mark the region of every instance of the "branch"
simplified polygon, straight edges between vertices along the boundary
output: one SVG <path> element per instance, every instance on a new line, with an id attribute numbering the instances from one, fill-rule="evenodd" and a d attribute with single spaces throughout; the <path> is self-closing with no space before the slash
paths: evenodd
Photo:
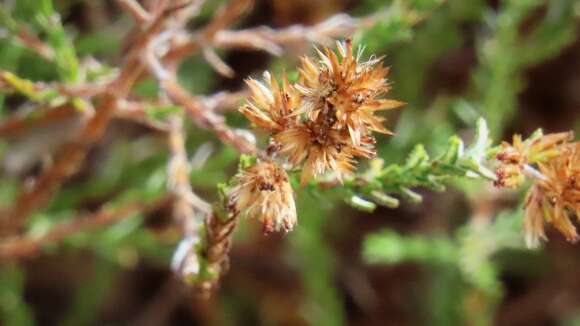
<path id="1" fill-rule="evenodd" d="M 176 199 L 174 203 L 174 217 L 182 226 L 185 235 L 190 236 L 198 232 L 203 221 L 196 218 L 195 209 L 203 216 L 208 216 L 211 212 L 211 205 L 200 198 L 193 192 L 191 185 L 189 181 L 189 176 L 191 168 L 189 164 L 185 147 L 185 138 L 183 132 L 183 120 L 181 116 L 175 115 L 170 120 L 169 144 L 171 151 L 171 158 L 168 165 L 168 188 L 174 194 Z"/>
<path id="2" fill-rule="evenodd" d="M 156 77 L 161 87 L 172 102 L 184 108 L 186 112 L 200 127 L 212 130 L 220 140 L 224 143 L 232 146 L 242 153 L 247 154 L 256 154 L 258 151 L 253 143 L 247 140 L 234 132 L 225 122 L 222 116 L 217 115 L 210 108 L 206 107 L 202 101 L 197 98 L 192 96 L 184 89 L 179 84 L 176 80 L 175 74 L 171 71 L 166 69 L 162 65 L 154 51 L 154 47 L 151 47 L 145 56 L 147 65 L 151 74 Z M 160 35 L 154 44 L 160 46 L 169 35 Z"/>
<path id="3" fill-rule="evenodd" d="M 146 214 L 155 210 L 164 205 L 170 200 L 170 196 L 165 196 L 150 202 L 132 202 L 121 207 L 111 208 L 106 207 L 95 213 L 81 218 L 76 218 L 56 226 L 45 234 L 37 238 L 27 237 L 22 236 L 9 239 L 0 242 L 0 260 L 24 258 L 25 257 L 37 254 L 41 250 L 43 246 L 60 242 L 65 238 L 75 233 L 92 229 L 99 226 L 111 224 L 129 216 L 134 213 L 140 212 Z"/>
<path id="4" fill-rule="evenodd" d="M 364 210 L 371 211 L 375 209 L 377 203 L 391 208 L 397 207 L 399 203 L 398 199 L 391 197 L 390 194 L 399 194 L 412 202 L 420 202 L 423 198 L 411 188 L 426 187 L 435 191 L 444 191 L 446 181 L 458 178 L 482 178 L 495 181 L 495 174 L 484 165 L 490 148 L 489 132 L 485 120 L 479 119 L 477 123 L 474 139 L 472 144 L 466 148 L 462 140 L 457 135 L 450 138 L 446 151 L 442 154 L 435 158 L 430 158 L 422 144 L 415 147 L 404 164 L 392 164 L 383 168 L 382 161 L 375 160 L 368 171 L 364 172 L 345 182 L 348 203 L 357 208 Z"/>
<path id="5" fill-rule="evenodd" d="M 121 8 L 131 16 L 135 20 L 138 25 L 144 25 L 150 21 L 151 17 L 149 13 L 135 0 L 117 0 L 117 2 Z"/>
<path id="6" fill-rule="evenodd" d="M 283 46 L 291 46 L 311 42 L 324 44 L 329 43 L 335 38 L 348 36 L 354 33 L 358 28 L 370 26 L 383 17 L 383 13 L 361 18 L 354 18 L 345 14 L 337 14 L 313 26 L 294 25 L 280 29 L 273 29 L 266 26 L 241 30 L 224 30 L 216 31 L 214 36 L 210 39 L 205 38 L 213 47 L 225 49 L 232 48 L 243 48 L 263 50 L 273 55 L 280 56 L 283 52 Z M 194 33 L 194 35 L 174 41 L 171 49 L 164 59 L 170 61 L 177 60 L 196 51 L 200 48 L 200 35 Z"/>
<path id="7" fill-rule="evenodd" d="M 245 139 L 235 132 L 227 125 L 222 117 L 209 110 L 198 100 L 186 92 L 178 83 L 171 79 L 161 80 L 161 86 L 165 89 L 168 95 L 173 102 L 183 107 L 188 115 L 199 125 L 204 128 L 211 129 L 223 143 L 230 145 L 235 148 L 241 153 L 248 154 L 256 154 L 258 151 L 253 143 Z"/>
<path id="8" fill-rule="evenodd" d="M 93 116 L 84 125 L 71 141 L 63 145 L 57 154 L 53 165 L 41 174 L 31 187 L 25 187 L 18 196 L 15 205 L 8 210 L 7 219 L 2 220 L 5 224 L 1 229 L 5 232 L 13 232 L 21 228 L 30 214 L 36 210 L 48 204 L 63 182 L 77 172 L 85 158 L 88 150 L 94 143 L 100 139 L 113 115 L 116 109 L 119 99 L 125 98 L 144 68 L 141 62 L 141 53 L 161 28 L 165 20 L 169 17 L 165 11 L 158 15 L 136 40 L 118 77 L 109 84 L 103 97 Z"/>

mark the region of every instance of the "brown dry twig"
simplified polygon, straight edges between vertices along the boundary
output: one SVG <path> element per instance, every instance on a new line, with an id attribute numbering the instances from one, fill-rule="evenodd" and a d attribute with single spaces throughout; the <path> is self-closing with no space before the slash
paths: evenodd
<path id="1" fill-rule="evenodd" d="M 211 213 L 211 205 L 196 195 L 193 190 L 189 181 L 190 165 L 188 161 L 187 154 L 185 147 L 185 138 L 183 132 L 183 118 L 179 115 L 174 115 L 170 121 L 169 145 L 171 150 L 171 158 L 168 165 L 168 188 L 175 195 L 174 210 L 174 216 L 177 222 L 181 224 L 185 234 L 190 235 L 198 230 L 203 221 L 196 218 L 196 209 L 203 217 Z"/>
<path id="2" fill-rule="evenodd" d="M 129 216 L 135 213 L 140 213 L 145 215 L 165 205 L 171 200 L 171 196 L 164 196 L 148 203 L 140 201 L 131 202 L 122 206 L 113 208 L 106 207 L 93 214 L 84 217 L 71 219 L 71 220 L 56 226 L 45 234 L 39 237 L 34 237 L 20 236 L 7 239 L 0 243 L 0 260 L 13 259 L 21 258 L 37 254 L 41 250 L 43 246 L 50 244 L 58 243 L 68 236 L 75 233 L 89 230 L 96 227 L 113 223 Z"/>
<path id="3" fill-rule="evenodd" d="M 41 57 L 49 61 L 54 60 L 54 51 L 51 47 L 46 44 L 25 26 L 18 24 L 18 31 L 14 34 L 16 41 L 26 48 L 29 49 L 37 54 Z"/>
<path id="4" fill-rule="evenodd" d="M 151 15 L 135 0 L 117 0 L 117 2 L 122 9 L 130 15 L 136 22 L 138 26 L 143 26 L 151 20 Z"/>
<path id="5" fill-rule="evenodd" d="M 190 95 L 176 80 L 175 72 L 163 66 L 156 53 L 155 49 L 160 47 L 171 38 L 172 34 L 161 34 L 155 41 L 151 43 L 144 57 L 148 68 L 150 72 L 157 80 L 161 88 L 170 101 L 182 107 L 186 112 L 198 126 L 211 130 L 216 134 L 217 138 L 224 143 L 232 146 L 242 153 L 249 154 L 256 154 L 258 151 L 253 143 L 235 133 L 225 122 L 224 118 L 205 106 L 202 100 Z"/>
<path id="6" fill-rule="evenodd" d="M 219 30 L 209 39 L 205 36 L 207 41 L 214 47 L 223 49 L 244 48 L 262 50 L 277 56 L 283 54 L 283 48 L 311 42 L 323 44 L 330 43 L 333 39 L 352 35 L 359 27 L 367 27 L 377 22 L 384 15 L 381 13 L 361 18 L 354 18 L 346 14 L 337 14 L 313 26 L 295 25 L 279 29 L 273 29 L 265 26 L 240 30 Z M 200 36 L 194 33 L 193 35 L 174 39 L 170 50 L 164 59 L 170 61 L 189 55 L 200 48 Z"/>
<path id="7" fill-rule="evenodd" d="M 5 138 L 16 136 L 33 130 L 40 125 L 59 122 L 72 117 L 77 116 L 81 113 L 68 103 L 64 104 L 48 108 L 37 108 L 32 115 L 15 114 L 0 121 L 0 137 Z M 147 112 L 148 108 L 152 108 L 160 105 L 159 103 L 149 102 L 138 99 L 125 100 L 121 98 L 117 103 L 117 108 L 113 114 L 113 118 L 130 121 L 144 125 L 154 130 L 162 132 L 169 132 L 169 124 L 163 121 L 154 120 L 150 118 Z M 240 103 L 248 94 L 247 90 L 232 92 L 222 91 L 207 96 L 199 97 L 199 101 L 206 107 L 206 110 L 217 112 L 236 110 Z M 90 92 L 88 85 L 86 90 L 76 89 L 68 94 L 71 96 L 79 96 L 73 94 L 86 94 Z M 55 87 L 67 87 L 59 85 Z M 40 110 L 42 113 L 38 114 Z"/>
<path id="8" fill-rule="evenodd" d="M 212 46 L 215 35 L 220 31 L 227 28 L 249 10 L 253 4 L 253 0 L 233 0 L 235 1 L 230 1 L 221 7 L 208 24 L 199 32 L 192 35 L 187 44 L 183 44 L 181 47 L 176 44 L 171 44 L 171 50 L 166 54 L 164 56 L 162 61 L 168 65 L 168 67 L 175 67 L 178 62 L 186 56 L 206 47 Z"/>
<path id="9" fill-rule="evenodd" d="M 37 209 L 46 205 L 60 187 L 62 182 L 74 174 L 80 167 L 89 148 L 100 139 L 115 111 L 119 100 L 126 97 L 143 70 L 141 62 L 141 53 L 162 28 L 165 20 L 170 17 L 171 11 L 163 10 L 144 28 L 142 34 L 136 39 L 124 65 L 116 79 L 110 83 L 93 116 L 89 118 L 73 140 L 63 145 L 56 155 L 53 165 L 41 174 L 31 187 L 25 187 L 19 195 L 14 206 L 8 210 L 7 219 L 3 219 L 2 233 L 11 233 L 20 229 L 30 214 Z M 169 8 L 169 2 L 163 0 L 164 8 Z"/>
<path id="10" fill-rule="evenodd" d="M 230 145 L 235 148 L 241 153 L 248 154 L 259 154 L 257 149 L 254 144 L 238 134 L 227 125 L 222 117 L 207 109 L 202 102 L 193 97 L 186 91 L 173 79 L 168 78 L 161 81 L 161 85 L 168 95 L 171 100 L 178 105 L 182 106 L 188 115 L 198 124 L 202 127 L 212 130 L 223 143 Z"/>

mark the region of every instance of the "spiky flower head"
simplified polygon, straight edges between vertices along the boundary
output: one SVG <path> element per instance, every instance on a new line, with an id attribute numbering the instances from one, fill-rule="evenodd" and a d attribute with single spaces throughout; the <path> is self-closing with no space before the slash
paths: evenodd
<path id="1" fill-rule="evenodd" d="M 561 144 L 560 155 L 538 165 L 541 178 L 536 179 L 526 202 L 526 234 L 529 239 L 528 244 L 535 246 L 540 238 L 545 238 L 540 221 L 542 219 L 551 224 L 563 234 L 568 241 L 575 242 L 579 240 L 577 230 L 570 219 L 580 217 L 580 143 Z"/>
<path id="2" fill-rule="evenodd" d="M 560 155 L 560 149 L 562 145 L 573 139 L 573 134 L 570 132 L 566 132 L 543 135 L 540 129 L 526 140 L 522 140 L 521 135 L 517 134 L 513 136 L 512 144 L 506 142 L 502 143 L 500 151 L 497 153 L 496 158 L 500 163 L 496 171 L 497 178 L 495 184 L 496 186 L 501 187 L 516 188 L 525 180 L 523 168 L 528 164 L 536 164 L 547 161 Z"/>
<path id="3" fill-rule="evenodd" d="M 352 139 L 353 145 L 359 145 L 362 137 L 370 131 L 374 131 L 387 134 L 392 133 L 383 126 L 384 118 L 376 115 L 376 111 L 398 108 L 404 104 L 394 100 L 380 98 L 391 89 L 386 78 L 390 69 L 381 66 L 382 58 L 371 57 L 368 61 L 362 61 L 363 48 L 359 48 L 357 55 L 353 55 L 352 43 L 349 39 L 344 42 L 337 42 L 338 54 L 328 48 L 317 50 L 318 60 L 307 57 L 301 58 L 300 79 L 295 88 L 304 96 L 299 111 L 309 114 L 313 118 L 320 114 L 330 114 L 336 128 L 347 130 Z"/>
<path id="4" fill-rule="evenodd" d="M 258 127 L 268 131 L 271 136 L 268 151 L 272 156 L 286 161 L 296 168 L 302 168 L 301 183 L 305 183 L 328 172 L 333 172 L 340 181 L 345 174 L 352 172 L 357 158 L 372 158 L 376 155 L 375 148 L 375 139 L 372 132 L 390 133 L 382 124 L 384 119 L 376 114 L 380 110 L 392 109 L 401 106 L 401 102 L 382 98 L 389 88 L 386 78 L 388 70 L 380 65 L 381 59 L 373 58 L 361 62 L 362 50 L 354 57 L 351 43 L 348 39 L 345 43 L 338 42 L 338 54 L 330 49 L 317 50 L 319 56 L 318 60 L 305 57 L 301 59 L 300 80 L 291 86 L 284 76 L 281 88 L 269 73 L 265 74 L 265 84 L 251 79 L 246 82 L 252 92 L 250 103 L 239 110 Z"/>
<path id="5" fill-rule="evenodd" d="M 244 114 L 253 124 L 271 133 L 276 133 L 296 124 L 298 118 L 292 115 L 299 104 L 299 97 L 294 88 L 290 86 L 284 74 L 281 87 L 276 80 L 269 72 L 264 72 L 264 83 L 251 78 L 245 81 L 250 89 L 252 94 L 248 103 L 240 108 L 240 112 Z"/>
<path id="6" fill-rule="evenodd" d="M 257 219 L 261 222 L 263 229 L 265 233 L 285 231 L 285 232 L 291 231 L 297 222 L 297 217 L 293 190 L 289 182 L 288 176 L 284 169 L 277 164 L 271 161 L 259 161 L 240 172 L 234 179 L 234 185 L 228 193 L 228 210 L 230 210 L 230 214 L 240 214 L 245 217 Z"/>

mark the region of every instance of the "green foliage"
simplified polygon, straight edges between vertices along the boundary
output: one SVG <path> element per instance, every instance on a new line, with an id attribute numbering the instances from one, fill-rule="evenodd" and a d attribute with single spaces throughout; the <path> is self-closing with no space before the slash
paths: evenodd
<path id="1" fill-rule="evenodd" d="M 409 261 L 418 263 L 435 264 L 453 264 L 458 261 L 459 253 L 456 246 L 451 240 L 444 236 L 427 238 L 423 236 L 404 236 L 397 233 L 392 230 L 385 230 L 368 236 L 363 245 L 363 257 L 367 262 L 377 264 L 375 263 L 395 264 Z"/>
<path id="2" fill-rule="evenodd" d="M 12 264 L 8 264 L 0 268 L 0 320 L 2 320 L 4 325 L 19 325 L 26 326 L 35 324 L 33 317 L 28 306 L 23 300 L 24 275 L 18 266 Z"/>
<path id="3" fill-rule="evenodd" d="M 481 98 L 480 109 L 487 119 L 492 129 L 492 135 L 499 136 L 507 123 L 511 121 L 516 111 L 517 105 L 517 96 L 523 87 L 522 73 L 524 69 L 536 63 L 547 59 L 556 54 L 565 46 L 573 41 L 575 37 L 575 29 L 573 22 L 577 15 L 573 9 L 574 1 L 568 0 L 549 1 L 547 12 L 542 21 L 525 37 L 520 36 L 520 27 L 530 12 L 542 5 L 544 1 L 530 0 L 521 1 L 513 0 L 502 2 L 502 9 L 497 13 L 488 10 L 486 17 L 487 25 L 489 29 L 490 37 L 480 39 L 478 50 L 480 65 L 475 73 L 475 85 L 476 91 Z"/>
<path id="4" fill-rule="evenodd" d="M 83 283 L 76 293 L 71 306 L 70 312 L 65 318 L 62 324 L 67 326 L 82 325 L 90 324 L 94 320 L 99 311 L 99 306 L 110 290 L 113 284 L 117 270 L 110 262 L 103 260 L 97 262 L 90 277 Z"/>
<path id="5" fill-rule="evenodd" d="M 422 145 L 416 145 L 404 164 L 392 164 L 384 167 L 381 160 L 372 163 L 370 169 L 351 181 L 345 184 L 346 188 L 387 207 L 396 207 L 396 201 L 389 194 L 398 194 L 410 201 L 416 203 L 421 201 L 422 197 L 411 189 L 418 187 L 425 187 L 435 191 L 441 192 L 445 190 L 445 182 L 455 178 L 486 178 L 490 180 L 495 179 L 494 174 L 485 167 L 484 163 L 491 148 L 487 125 L 483 119 L 479 119 L 472 144 L 466 148 L 462 140 L 456 136 L 450 137 L 446 151 L 435 158 L 431 159 Z M 347 202 L 363 209 L 372 211 L 372 207 L 364 202 L 363 198 L 351 196 Z"/>
<path id="6" fill-rule="evenodd" d="M 336 281 L 336 263 L 334 254 L 324 236 L 324 229 L 331 211 L 330 205 L 321 205 L 315 194 L 304 193 L 299 196 L 299 210 L 302 214 L 300 226 L 290 237 L 290 251 L 293 261 L 301 270 L 301 274 L 306 294 L 306 299 L 302 305 L 303 315 L 310 324 L 332 326 L 345 324 L 344 311 L 337 292 Z"/>
<path id="7" fill-rule="evenodd" d="M 502 286 L 498 276 L 500 266 L 495 258 L 498 253 L 507 249 L 523 249 L 523 242 L 520 235 L 521 214 L 517 211 L 500 213 L 491 223 L 475 220 L 471 223 L 457 230 L 452 237 L 443 235 L 431 236 L 413 236 L 401 235 L 392 230 L 384 230 L 367 236 L 363 244 L 363 258 L 368 262 L 374 264 L 396 264 L 406 262 L 412 262 L 425 265 L 432 279 L 431 297 L 438 293 L 436 301 L 439 307 L 431 311 L 432 318 L 439 321 L 438 324 L 445 325 L 449 319 L 457 318 L 483 325 L 489 324 L 495 306 L 502 297 Z M 473 295 L 482 296 L 484 304 L 482 310 L 472 311 L 467 305 L 464 311 L 459 315 L 449 307 L 466 304 Z M 444 294 L 446 288 L 456 295 Z M 440 316 L 441 311 L 447 311 L 450 315 Z M 440 282 L 446 282 L 443 288 Z"/>

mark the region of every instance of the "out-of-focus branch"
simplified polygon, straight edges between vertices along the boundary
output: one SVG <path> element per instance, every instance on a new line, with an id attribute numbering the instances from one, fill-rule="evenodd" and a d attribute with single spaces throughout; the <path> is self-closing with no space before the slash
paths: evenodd
<path id="1" fill-rule="evenodd" d="M 171 50 L 164 54 L 163 61 L 170 68 L 175 67 L 177 63 L 187 55 L 191 54 L 201 49 L 213 47 L 213 40 L 218 32 L 230 26 L 241 16 L 250 9 L 253 4 L 253 0 L 232 0 L 223 5 L 213 17 L 211 21 L 199 32 L 191 36 L 187 45 L 184 44 L 183 48 L 174 48 L 175 44 L 171 44 Z M 221 60 L 214 59 L 209 63 L 214 65 L 218 61 L 223 64 Z M 207 52 L 205 56 L 207 57 Z"/>
<path id="2" fill-rule="evenodd" d="M 151 17 L 149 13 L 135 0 L 117 0 L 120 7 L 126 12 L 136 21 L 138 25 L 143 25 L 150 21 Z"/>
<path id="3" fill-rule="evenodd" d="M 242 137 L 231 129 L 225 122 L 224 118 L 216 114 L 209 108 L 203 105 L 203 101 L 191 95 L 179 85 L 173 72 L 164 68 L 161 63 L 155 50 L 156 47 L 151 46 L 145 56 L 148 67 L 152 75 L 156 77 L 161 87 L 172 102 L 182 107 L 185 111 L 200 127 L 212 130 L 220 140 L 224 143 L 232 146 L 242 153 L 249 154 L 256 154 L 258 151 L 253 143 Z M 172 36 L 167 34 L 160 36 L 155 44 L 162 44 L 167 39 Z"/>
<path id="4" fill-rule="evenodd" d="M 69 102 L 64 104 L 45 109 L 41 108 L 37 109 L 43 112 L 39 115 L 35 110 L 34 114 L 16 114 L 4 119 L 0 123 L 0 137 L 5 138 L 28 132 L 40 125 L 54 123 L 79 115 L 79 111 L 74 108 Z M 151 119 L 148 115 L 148 108 L 158 106 L 159 104 L 136 99 L 132 100 L 126 100 L 122 99 L 117 102 L 117 109 L 113 114 L 115 119 L 127 120 L 144 125 L 156 131 L 165 132 L 169 132 L 169 124 L 165 122 Z M 247 97 L 247 89 L 234 92 L 221 91 L 207 96 L 199 97 L 199 100 L 206 109 L 217 113 L 222 112 L 236 110 L 241 102 Z M 79 94 L 86 91 L 76 90 L 70 95 Z M 67 87 L 63 85 L 55 85 L 56 88 Z"/>
<path id="5" fill-rule="evenodd" d="M 88 150 L 103 134 L 116 109 L 119 99 L 125 98 L 142 71 L 141 54 L 143 50 L 161 29 L 165 20 L 171 16 L 164 10 L 149 24 L 135 42 L 120 73 L 116 79 L 110 83 L 94 114 L 85 124 L 70 142 L 63 145 L 56 155 L 53 165 L 42 173 L 30 187 L 25 187 L 18 196 L 15 205 L 8 210 L 7 218 L 3 219 L 2 231 L 11 233 L 20 229 L 30 214 L 39 208 L 44 206 L 48 203 L 64 181 L 74 174 L 80 168 Z"/>
<path id="6" fill-rule="evenodd" d="M 248 154 L 257 154 L 258 151 L 253 143 L 235 132 L 226 124 L 224 118 L 207 109 L 201 102 L 191 95 L 185 90 L 174 80 L 169 78 L 161 81 L 161 85 L 166 91 L 171 100 L 178 105 L 182 106 L 190 117 L 199 125 L 204 128 L 211 129 L 223 143 L 230 145 L 235 148 L 241 153 Z"/>
<path id="7" fill-rule="evenodd" d="M 89 147 L 99 139 L 107 125 L 112 112 L 116 105 L 116 97 L 109 95 L 104 99 L 94 115 L 89 119 L 73 140 L 63 145 L 56 155 L 54 164 L 40 175 L 30 187 L 25 187 L 19 195 L 14 206 L 9 211 L 7 215 L 8 219 L 3 220 L 7 225 L 3 227 L 3 231 L 12 231 L 20 228 L 24 223 L 29 214 L 48 203 L 63 181 L 75 173 L 79 168 L 85 157 Z"/>
<path id="8" fill-rule="evenodd" d="M 34 119 L 28 116 L 12 116 L 0 122 L 0 137 L 5 138 L 23 133 L 31 128 L 31 126 L 36 126 L 51 123 L 57 121 L 61 121 L 74 115 L 76 111 L 69 104 L 65 104 L 46 110 L 45 109 L 41 118 Z"/>
<path id="9" fill-rule="evenodd" d="M 139 201 L 126 204 L 120 207 L 110 208 L 106 207 L 95 213 L 84 217 L 73 219 L 57 226 L 40 237 L 35 237 L 21 236 L 10 238 L 0 242 L 0 260 L 13 259 L 21 258 L 37 254 L 45 245 L 57 243 L 61 241 L 68 236 L 77 232 L 86 231 L 96 227 L 113 223 L 136 213 L 146 214 L 159 208 L 168 203 L 170 196 L 165 196 L 148 203 Z"/>
<path id="10" fill-rule="evenodd" d="M 45 43 L 26 26 L 12 18 L 12 15 L 4 10 L 4 8 L 0 8 L 0 20 L 3 26 L 2 27 L 7 29 L 10 32 L 7 36 L 12 38 L 15 42 L 28 49 L 34 52 L 41 57 L 49 61 L 53 61 L 55 57 L 55 53 L 53 49 Z M 5 37 L 3 32 L 0 37 Z"/>
<path id="11" fill-rule="evenodd" d="M 249 93 L 245 88 L 244 90 L 233 92 L 222 91 L 211 95 L 202 97 L 201 100 L 204 104 L 207 107 L 213 111 L 218 112 L 228 111 L 233 110 L 237 110 L 241 102 L 246 99 Z"/>
<path id="12" fill-rule="evenodd" d="M 22 27 L 16 35 L 16 40 L 25 47 L 37 53 L 41 57 L 51 62 L 54 58 L 55 54 L 53 49 L 47 45 L 35 35 L 26 28 Z"/>
<path id="13" fill-rule="evenodd" d="M 330 43 L 333 39 L 351 35 L 359 28 L 367 27 L 375 23 L 384 16 L 383 12 L 366 17 L 360 18 L 354 18 L 346 14 L 337 14 L 313 26 L 294 25 L 279 29 L 273 29 L 266 26 L 241 30 L 218 30 L 210 39 L 204 38 L 212 46 L 218 48 L 245 48 L 262 50 L 274 55 L 281 55 L 284 47 L 293 46 L 307 42 L 322 43 L 320 44 Z M 164 59 L 169 61 L 177 60 L 198 50 L 200 46 L 200 35 L 194 34 L 190 36 L 173 40 L 174 44 Z"/>
<path id="14" fill-rule="evenodd" d="M 176 199 L 174 203 L 174 217 L 182 226 L 185 234 L 197 233 L 203 221 L 196 218 L 196 209 L 201 216 L 207 216 L 211 211 L 211 205 L 200 198 L 193 192 L 189 179 L 190 167 L 185 146 L 185 138 L 183 132 L 183 121 L 182 117 L 178 115 L 173 115 L 170 120 L 170 124 L 169 143 L 171 151 L 171 157 L 168 167 L 168 188 L 174 194 Z"/>
<path id="15" fill-rule="evenodd" d="M 213 17 L 211 21 L 205 26 L 202 32 L 204 39 L 211 40 L 215 34 L 219 31 L 229 27 L 233 24 L 243 15 L 250 10 L 253 4 L 254 0 L 232 0 L 227 3 L 219 9 Z"/>

